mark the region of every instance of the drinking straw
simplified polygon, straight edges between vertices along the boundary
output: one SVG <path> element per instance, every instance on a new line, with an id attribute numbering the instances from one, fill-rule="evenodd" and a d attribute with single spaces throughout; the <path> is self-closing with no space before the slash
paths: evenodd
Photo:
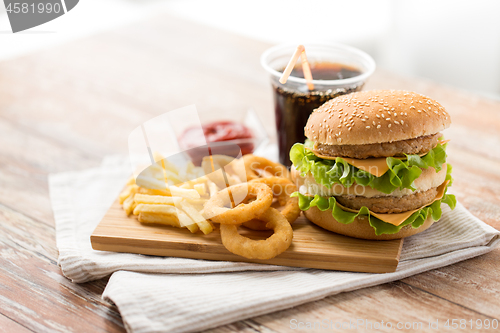
<path id="1" fill-rule="evenodd" d="M 310 66 L 306 56 L 305 49 L 304 49 L 301 54 L 301 60 L 303 69 L 304 77 L 306 80 L 307 85 L 309 90 L 314 90 L 314 85 L 312 82 L 313 79 Z"/>
<path id="2" fill-rule="evenodd" d="M 279 81 L 280 83 L 285 84 L 293 69 L 300 55 L 305 79 L 309 90 L 314 90 L 314 85 L 312 82 L 313 79 L 309 63 L 306 56 L 305 49 L 304 45 L 299 45 L 292 56 L 283 73 Z"/>

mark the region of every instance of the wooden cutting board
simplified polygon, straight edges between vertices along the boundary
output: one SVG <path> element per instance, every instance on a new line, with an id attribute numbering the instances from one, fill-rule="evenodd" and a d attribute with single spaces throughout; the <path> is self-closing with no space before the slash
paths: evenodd
<path id="1" fill-rule="evenodd" d="M 127 217 L 117 199 L 110 208 L 91 236 L 93 250 L 134 253 L 148 255 L 167 256 L 210 260 L 246 262 L 322 269 L 360 272 L 381 273 L 394 272 L 397 267 L 402 247 L 403 240 L 379 241 L 362 240 L 339 235 L 325 230 L 309 222 L 305 217 L 301 216 L 293 223 L 294 235 L 292 244 L 288 250 L 273 259 L 267 260 L 252 260 L 230 253 L 222 244 L 218 228 L 209 235 L 203 235 L 200 231 L 194 235 L 188 230 L 166 226 L 140 223 L 135 216 Z M 240 227 L 239 232 L 254 239 L 264 239 L 271 235 L 272 231 L 255 231 Z"/>

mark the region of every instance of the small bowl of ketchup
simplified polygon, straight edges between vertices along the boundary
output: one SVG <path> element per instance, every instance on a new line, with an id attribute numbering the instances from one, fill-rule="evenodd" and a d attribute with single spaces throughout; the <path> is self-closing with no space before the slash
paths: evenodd
<path id="1" fill-rule="evenodd" d="M 189 127 L 185 129 L 179 137 L 178 141 L 180 146 L 190 157 L 193 163 L 199 166 L 204 156 L 207 156 L 208 147 L 213 155 L 221 154 L 236 157 L 239 155 L 251 154 L 267 141 L 267 135 L 259 119 L 253 110 L 249 110 L 242 121 L 230 119 L 213 120 L 202 123 L 202 131 L 197 127 Z"/>

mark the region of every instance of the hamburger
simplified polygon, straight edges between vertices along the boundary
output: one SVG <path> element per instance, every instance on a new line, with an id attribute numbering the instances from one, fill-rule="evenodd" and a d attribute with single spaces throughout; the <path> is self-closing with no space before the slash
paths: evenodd
<path id="1" fill-rule="evenodd" d="M 365 239 L 389 240 L 407 237 L 426 230 L 441 217 L 441 204 L 446 203 L 453 209 L 456 203 L 455 196 L 446 193 L 451 183 L 451 165 L 446 163 L 446 141 L 441 132 L 450 126 L 451 118 L 442 105 L 430 98 L 413 92 L 389 90 L 374 90 L 353 93 L 332 99 L 313 111 L 305 127 L 306 143 L 296 143 L 291 149 L 292 177 L 300 190 L 295 194 L 299 199 L 299 206 L 310 221 L 325 229 L 348 236 Z"/>

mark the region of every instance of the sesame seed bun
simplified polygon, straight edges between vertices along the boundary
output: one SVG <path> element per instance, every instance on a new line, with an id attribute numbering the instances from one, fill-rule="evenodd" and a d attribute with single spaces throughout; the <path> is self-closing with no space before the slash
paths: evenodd
<path id="1" fill-rule="evenodd" d="M 449 127 L 451 123 L 451 118 L 442 105 L 430 98 L 413 92 L 392 90 L 372 90 L 352 93 L 335 98 L 325 103 L 311 114 L 305 128 L 305 136 L 316 143 L 330 145 L 359 145 L 390 142 L 412 139 L 437 133 Z"/>
<path id="2" fill-rule="evenodd" d="M 374 230 L 370 225 L 366 217 L 357 217 L 352 223 L 346 224 L 341 223 L 334 219 L 330 210 L 322 211 L 315 207 L 311 207 L 311 208 L 303 212 L 308 219 L 315 224 L 327 230 L 347 236 L 364 239 L 375 240 L 387 240 L 398 239 L 408 237 L 426 230 L 434 223 L 433 219 L 429 216 L 422 226 L 415 229 L 410 225 L 405 226 L 400 229 L 400 231 L 394 234 L 388 234 L 376 235 Z"/>

